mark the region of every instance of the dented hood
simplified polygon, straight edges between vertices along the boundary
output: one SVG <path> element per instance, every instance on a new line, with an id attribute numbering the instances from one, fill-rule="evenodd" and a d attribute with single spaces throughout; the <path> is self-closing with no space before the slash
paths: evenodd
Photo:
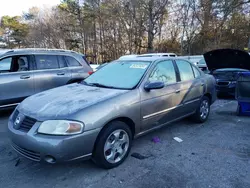
<path id="1" fill-rule="evenodd" d="M 215 50 L 205 53 L 204 56 L 208 69 L 211 71 L 218 69 L 227 68 L 233 68 L 246 69 L 250 70 L 250 55 L 246 52 L 240 50 L 228 49 L 217 49 L 219 50 Z"/>
<path id="2" fill-rule="evenodd" d="M 51 119 L 58 119 L 68 117 L 81 110 L 90 106 L 98 104 L 100 102 L 110 99 L 114 97 L 122 94 L 128 92 L 128 90 L 124 90 L 101 88 L 88 86 L 81 84 L 72 84 L 70 85 L 64 86 L 46 91 L 41 93 L 36 94 L 26 99 L 18 106 L 18 110 L 25 115 L 34 118 L 38 120 Z"/>

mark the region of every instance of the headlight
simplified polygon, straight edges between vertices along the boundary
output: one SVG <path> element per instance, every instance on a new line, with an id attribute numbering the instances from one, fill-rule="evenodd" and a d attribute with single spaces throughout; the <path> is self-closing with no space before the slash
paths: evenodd
<path id="1" fill-rule="evenodd" d="M 233 81 L 230 83 L 235 84 L 237 83 L 237 81 Z"/>
<path id="2" fill-rule="evenodd" d="M 82 132 L 84 128 L 84 124 L 79 122 L 74 121 L 60 120 L 49 120 L 44 122 L 39 126 L 38 133 L 54 135 L 71 135 L 78 134 Z"/>

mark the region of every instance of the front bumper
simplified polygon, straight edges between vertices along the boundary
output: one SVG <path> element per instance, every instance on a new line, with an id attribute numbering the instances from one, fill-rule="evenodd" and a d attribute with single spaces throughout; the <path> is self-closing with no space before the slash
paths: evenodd
<path id="1" fill-rule="evenodd" d="M 219 85 L 217 81 L 216 88 L 216 90 L 218 94 L 226 94 L 233 95 L 234 97 L 235 93 L 236 83 L 232 82 L 228 82 L 228 84 L 226 85 Z"/>
<path id="2" fill-rule="evenodd" d="M 8 123 L 9 138 L 10 138 L 13 149 L 23 156 L 31 160 L 41 162 L 56 163 L 73 161 L 78 160 L 82 160 L 91 158 L 95 142 L 98 135 L 100 131 L 100 129 L 91 130 L 78 135 L 68 136 L 55 136 L 38 134 L 37 130 L 41 123 L 42 122 L 36 122 L 32 128 L 27 132 L 22 131 L 14 129 L 14 124 L 11 117 Z"/>

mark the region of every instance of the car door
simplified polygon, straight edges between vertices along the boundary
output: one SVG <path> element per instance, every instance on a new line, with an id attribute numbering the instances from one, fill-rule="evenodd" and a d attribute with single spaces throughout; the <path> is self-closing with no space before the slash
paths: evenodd
<path id="1" fill-rule="evenodd" d="M 36 70 L 34 72 L 34 77 L 35 91 L 36 93 L 40 92 L 57 87 L 62 86 L 67 84 L 71 77 L 71 73 L 70 72 L 66 66 L 64 60 L 61 56 L 54 55 L 40 54 L 36 54 L 35 57 L 35 65 Z"/>
<path id="2" fill-rule="evenodd" d="M 141 99 L 141 114 L 142 122 L 141 131 L 145 131 L 149 129 L 153 128 L 171 121 L 177 118 L 179 116 L 175 112 L 176 108 L 178 108 L 180 99 L 179 88 L 178 89 L 176 70 L 172 60 L 166 60 L 160 62 L 156 64 L 151 73 L 145 79 L 140 89 Z M 156 81 L 160 81 L 165 83 L 165 87 L 161 89 L 146 91 L 143 86 L 148 82 L 154 82 Z"/>
<path id="3" fill-rule="evenodd" d="M 20 102 L 25 98 L 33 94 L 34 94 L 34 84 L 32 68 L 31 64 L 32 60 L 32 57 L 27 55 L 18 55 L 20 56 L 15 56 L 5 57 L 1 59 L 0 60 L 0 107 L 3 106 L 7 106 L 15 104 Z"/>
<path id="4" fill-rule="evenodd" d="M 203 95 L 204 88 L 205 84 L 204 85 L 204 80 L 201 79 L 201 74 L 197 69 L 197 68 L 187 61 L 183 60 L 176 60 L 176 64 L 177 66 L 180 79 L 179 85 L 180 89 L 180 94 L 182 99 L 181 103 L 182 107 L 181 111 L 185 114 L 189 114 L 194 112 L 199 104 L 200 100 Z"/>

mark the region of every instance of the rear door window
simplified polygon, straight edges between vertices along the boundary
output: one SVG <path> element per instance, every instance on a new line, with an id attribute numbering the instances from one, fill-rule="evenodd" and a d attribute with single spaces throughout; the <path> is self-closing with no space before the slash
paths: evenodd
<path id="1" fill-rule="evenodd" d="M 58 61 L 57 56 L 53 55 L 35 55 L 35 57 L 37 68 L 38 70 L 53 69 L 57 69 L 59 68 L 59 64 Z"/>
<path id="2" fill-rule="evenodd" d="M 194 78 L 194 74 L 192 69 L 191 64 L 184 60 L 176 60 L 176 63 L 180 73 L 181 81 L 186 81 L 195 79 Z"/>
<path id="3" fill-rule="evenodd" d="M 65 56 L 65 58 L 69 67 L 78 67 L 82 65 L 74 58 L 69 56 Z"/>
<path id="4" fill-rule="evenodd" d="M 56 56 L 58 57 L 59 67 L 62 68 L 67 67 L 67 64 L 65 59 L 64 56 Z"/>

